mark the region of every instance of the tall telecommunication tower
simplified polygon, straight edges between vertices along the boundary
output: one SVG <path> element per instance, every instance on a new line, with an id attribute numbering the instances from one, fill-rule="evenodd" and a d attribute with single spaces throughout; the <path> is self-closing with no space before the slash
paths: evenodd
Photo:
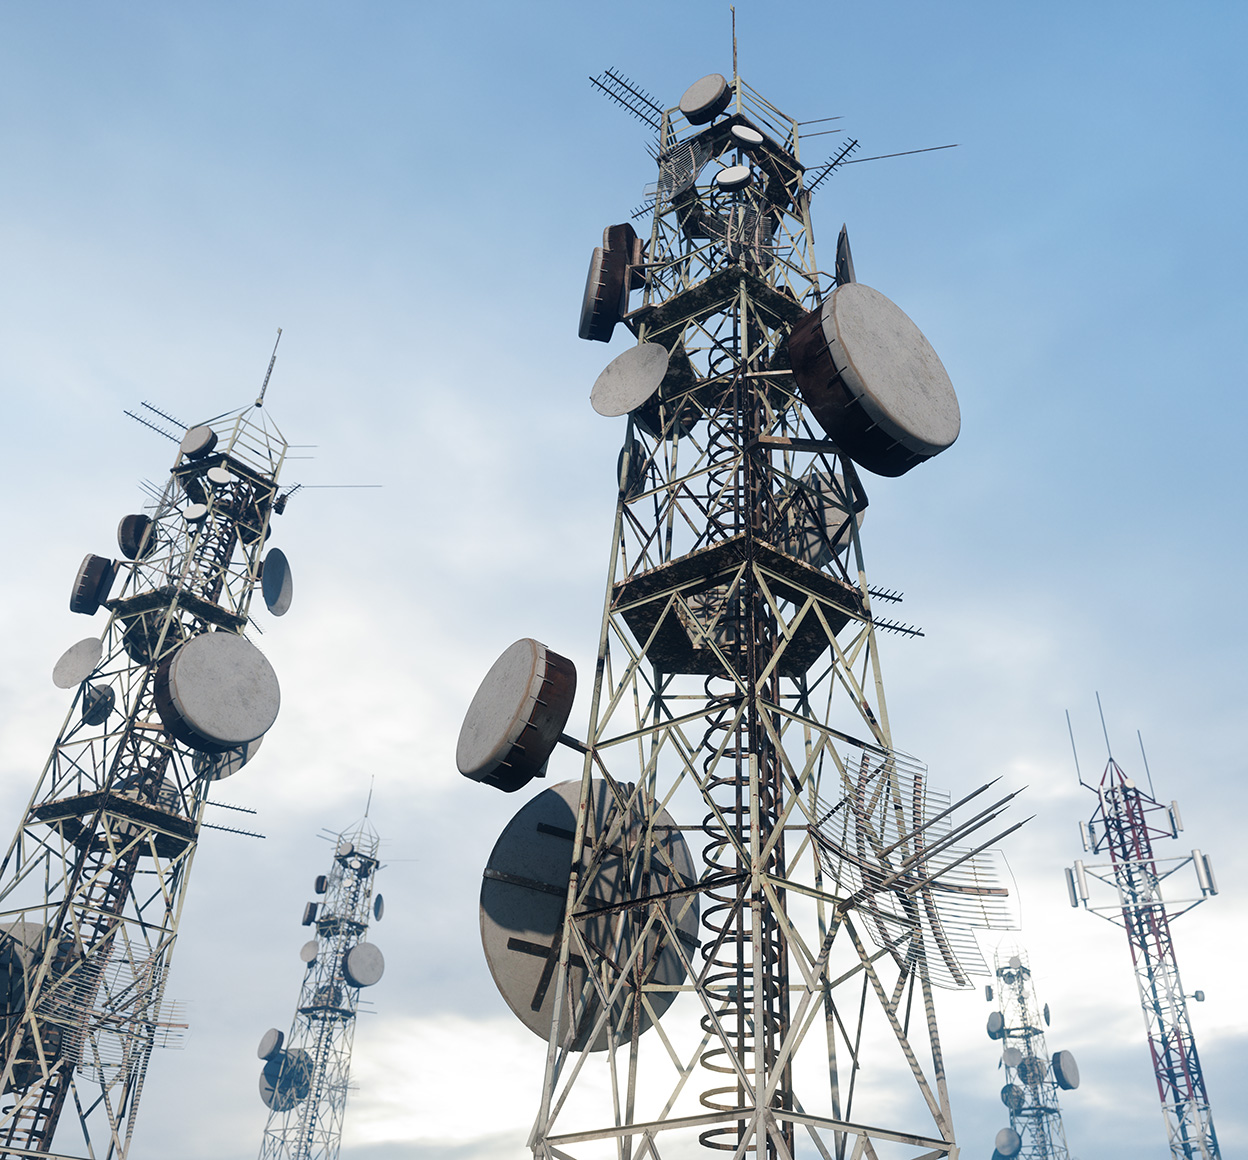
<path id="1" fill-rule="evenodd" d="M 1098 787 L 1079 781 L 1098 796 L 1090 822 L 1079 824 L 1084 851 L 1109 856 L 1110 862 L 1090 865 L 1078 860 L 1065 871 L 1071 907 L 1080 905 L 1123 928 L 1127 934 L 1172 1157 L 1178 1160 L 1221 1160 L 1205 1083 L 1178 969 L 1170 923 L 1218 892 L 1209 857 L 1198 850 L 1179 857 L 1157 858 L 1153 851 L 1154 840 L 1177 838 L 1183 827 L 1177 801 L 1165 806 L 1153 798 L 1150 773 L 1148 794 L 1126 775 L 1111 754 Z M 1176 876 L 1190 866 L 1195 874 L 1196 894 Z M 1109 887 L 1104 898 L 1092 899 L 1092 882 Z M 1192 997 L 1203 1000 L 1199 990 Z"/>
<path id="2" fill-rule="evenodd" d="M 1079 1086 L 1079 1071 L 1071 1052 L 1062 1050 L 1049 1057 L 1043 1028 L 1049 1024 L 1049 1005 L 1039 1006 L 1027 957 L 1021 950 L 1006 952 L 998 950 L 994 959 L 996 984 L 986 989 L 990 1002 L 995 989 L 998 1008 L 988 1016 L 987 1035 L 1002 1044 L 1001 1064 L 1007 1078 L 1000 1097 L 1010 1113 L 1010 1126 L 997 1134 L 994 1157 L 1001 1160 L 1070 1160 L 1058 1100 L 1058 1090 L 1073 1090 Z"/>
<path id="3" fill-rule="evenodd" d="M 270 1110 L 259 1155 L 260 1160 L 338 1160 L 347 1097 L 351 1056 L 360 990 L 379 981 L 385 968 L 381 952 L 366 940 L 370 919 L 380 920 L 384 910 L 383 896 L 373 894 L 374 877 L 378 869 L 379 838 L 367 818 L 334 838 L 334 854 L 329 873 L 315 878 L 315 891 L 321 898 L 306 905 L 302 923 L 315 929 L 315 937 L 304 944 L 299 956 L 307 966 L 289 1035 L 272 1028 L 262 1037 L 257 1056 L 266 1062 L 259 1081 L 260 1097 Z"/>
<path id="4" fill-rule="evenodd" d="M 271 612 L 284 613 L 290 601 L 290 575 L 281 551 L 263 552 L 271 515 L 283 509 L 277 481 L 288 445 L 258 403 L 170 436 L 179 447 L 169 480 L 143 513 L 124 516 L 117 531 L 121 560 L 88 554 L 75 580 L 69 608 L 86 616 L 107 609 L 103 632 L 71 647 L 54 667 L 53 682 L 74 693 L 71 707 L 0 869 L 0 955 L 4 993 L 0 1119 L 0 1156 L 124 1157 L 129 1149 L 149 1055 L 173 1035 L 164 1004 L 164 989 L 192 863 L 212 783 L 237 771 L 253 753 L 278 712 L 279 690 L 272 667 L 246 636 L 254 587 L 261 582 Z"/>
<path id="5" fill-rule="evenodd" d="M 579 327 L 582 338 L 607 342 L 620 322 L 639 340 L 601 372 L 590 399 L 600 415 L 627 416 L 603 618 L 585 741 L 563 734 L 577 685 L 572 662 L 529 638 L 506 649 L 477 692 L 461 730 L 456 761 L 463 775 L 510 792 L 539 776 L 560 741 L 584 754 L 582 778 L 532 797 L 500 837 L 483 876 L 480 917 L 487 960 L 507 1004 L 549 1047 L 531 1151 L 540 1158 L 688 1156 L 691 1144 L 740 1156 L 939 1157 L 956 1151 L 931 987 L 963 986 L 980 961 L 969 926 L 1004 921 L 1001 889 L 977 830 L 996 817 L 1004 799 L 960 822 L 955 804 L 931 789 L 924 766 L 895 748 L 884 693 L 876 630 L 918 631 L 875 615 L 873 601 L 896 603 L 900 594 L 868 585 L 858 529 L 868 500 L 856 467 L 896 477 L 952 444 L 960 428 L 956 397 L 940 362 L 914 324 L 880 293 L 857 283 L 843 230 L 833 286 L 814 264 L 810 197 L 856 144 L 814 169 L 800 161 L 801 127 L 738 77 L 705 76 L 666 110 L 613 71 L 593 83 L 657 132 L 658 183 L 634 219 L 652 217 L 647 238 L 627 223 L 608 227 L 592 258 Z"/>

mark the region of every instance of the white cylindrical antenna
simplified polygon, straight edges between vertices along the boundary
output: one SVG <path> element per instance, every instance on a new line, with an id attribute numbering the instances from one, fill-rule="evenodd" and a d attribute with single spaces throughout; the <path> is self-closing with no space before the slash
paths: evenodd
<path id="1" fill-rule="evenodd" d="M 1064 870 L 1071 908 L 1078 908 L 1079 904 L 1079 899 L 1077 893 L 1074 872 L 1070 867 Z"/>
<path id="2" fill-rule="evenodd" d="M 1074 872 L 1079 896 L 1083 902 L 1087 902 L 1090 896 L 1083 862 L 1078 860 L 1074 864 Z"/>
<path id="3" fill-rule="evenodd" d="M 1170 802 L 1170 814 L 1176 837 L 1178 832 L 1181 832 L 1184 828 L 1177 801 Z"/>
<path id="4" fill-rule="evenodd" d="M 263 383 L 261 390 L 254 405 L 258 408 L 262 408 L 264 398 L 275 363 L 277 346 L 280 342 L 280 338 L 283 330 L 279 327 L 277 331 L 277 337 L 273 351 Z"/>
<path id="5" fill-rule="evenodd" d="M 1206 870 L 1204 857 L 1199 849 L 1193 849 L 1191 855 L 1196 874 L 1198 885 L 1203 895 L 1207 895 L 1211 892 L 1209 879 Z"/>
<path id="6" fill-rule="evenodd" d="M 1217 895 L 1219 891 L 1215 875 L 1212 868 L 1211 861 L 1208 856 L 1202 854 L 1200 857 L 1200 864 L 1203 868 L 1208 884 L 1208 890 L 1211 895 Z"/>
<path id="7" fill-rule="evenodd" d="M 1079 828 L 1082 845 L 1085 852 L 1091 851 L 1091 836 L 1089 827 L 1085 822 L 1079 821 Z"/>

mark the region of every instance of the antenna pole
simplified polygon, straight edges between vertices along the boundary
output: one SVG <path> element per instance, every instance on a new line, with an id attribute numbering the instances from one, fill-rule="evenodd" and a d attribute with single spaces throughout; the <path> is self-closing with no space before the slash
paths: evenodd
<path id="1" fill-rule="evenodd" d="M 1150 771 L 1142 739 L 1142 733 L 1137 729 L 1137 737 L 1140 746 L 1142 758 L 1149 784 L 1150 790 L 1150 797 L 1155 798 L 1155 793 Z"/>
<path id="2" fill-rule="evenodd" d="M 264 398 L 275 363 L 277 347 L 280 342 L 282 332 L 282 328 L 278 327 L 277 336 L 270 361 L 262 386 L 261 390 L 254 405 L 258 408 L 262 408 Z"/>
<path id="3" fill-rule="evenodd" d="M 1077 750 L 1070 718 L 1069 710 L 1066 710 L 1066 717 L 1072 748 L 1072 752 L 1074 759 L 1079 784 L 1091 789 L 1095 788 L 1088 785 L 1082 778 L 1077 755 Z"/>
<path id="4" fill-rule="evenodd" d="M 1098 707 L 1098 712 L 1101 721 L 1104 737 L 1106 742 L 1108 759 L 1113 761 L 1112 752 L 1112 748 L 1108 736 L 1107 728 L 1099 695 L 1099 691 L 1095 694 Z"/>
<path id="5" fill-rule="evenodd" d="M 738 64 L 737 41 L 735 15 L 735 6 L 730 6 L 732 29 L 733 72 L 734 85 L 738 76 Z"/>

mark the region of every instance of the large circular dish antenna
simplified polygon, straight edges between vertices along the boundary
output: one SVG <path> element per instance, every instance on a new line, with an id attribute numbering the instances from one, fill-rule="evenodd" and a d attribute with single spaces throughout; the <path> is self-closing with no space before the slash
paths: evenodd
<path id="1" fill-rule="evenodd" d="M 1000 1039 L 1004 1036 L 1005 1030 L 1005 1023 L 1003 1015 L 1000 1011 L 994 1011 L 989 1014 L 987 1022 L 987 1033 L 990 1038 L 995 1040 Z"/>
<path id="2" fill-rule="evenodd" d="M 748 149 L 753 149 L 763 144 L 764 140 L 763 134 L 751 126 L 743 124 L 734 124 L 730 130 L 731 137 L 742 147 Z"/>
<path id="3" fill-rule="evenodd" d="M 179 449 L 180 453 L 190 459 L 200 459 L 211 453 L 216 446 L 218 438 L 215 432 L 209 427 L 205 425 L 200 425 L 189 429 L 182 440 Z"/>
<path id="4" fill-rule="evenodd" d="M 606 417 L 616 417 L 629 413 L 647 402 L 658 389 L 668 369 L 669 353 L 661 344 L 647 342 L 628 349 L 610 362 L 599 375 L 591 391 L 590 402 L 595 412 Z"/>
<path id="5" fill-rule="evenodd" d="M 278 1029 L 272 1028 L 264 1033 L 257 1049 L 257 1057 L 266 1062 L 280 1051 L 285 1037 L 283 1032 Z"/>
<path id="6" fill-rule="evenodd" d="M 606 342 L 610 340 L 615 326 L 626 311 L 629 274 L 629 256 L 623 252 L 596 247 L 592 255 L 583 298 L 578 334 L 581 339 Z"/>
<path id="7" fill-rule="evenodd" d="M 73 645 L 59 658 L 54 667 L 52 677 L 54 685 L 61 689 L 69 689 L 78 685 L 90 675 L 98 665 L 103 653 L 103 644 L 101 639 L 92 637 L 80 641 Z"/>
<path id="8" fill-rule="evenodd" d="M 1021 1050 L 1012 1046 L 1008 1046 L 1003 1050 L 1002 1057 L 1002 1062 L 1006 1068 L 1017 1069 L 1023 1061 L 1023 1054 Z"/>
<path id="9" fill-rule="evenodd" d="M 492 851 L 482 882 L 480 915 L 482 939 L 488 965 L 503 998 L 522 1023 L 541 1038 L 549 1039 L 554 1010 L 553 964 L 557 962 L 581 788 L 580 780 L 558 784 L 529 801 L 507 826 Z M 621 808 L 604 781 L 591 782 L 584 874 L 589 873 L 582 910 L 608 906 L 631 897 L 679 889 L 697 882 L 697 875 L 685 841 L 664 809 L 655 811 L 650 829 L 636 806 L 621 820 Z M 631 956 L 647 913 L 644 909 L 591 918 L 578 925 L 588 946 L 602 948 L 602 958 L 588 964 L 574 953 L 561 1026 L 566 1034 L 572 1027 L 577 1051 L 587 1046 L 602 1009 L 586 970 L 606 974 L 608 988 L 618 979 L 618 966 Z M 653 985 L 646 998 L 658 1018 L 676 997 L 673 989 L 686 978 L 682 957 L 692 957 L 698 934 L 697 894 L 675 896 L 666 903 L 667 913 L 680 934 L 681 952 L 654 925 L 636 961 L 645 985 Z M 617 1035 L 630 1036 L 636 993 L 632 984 L 626 988 L 609 1022 Z M 594 837 L 617 834 L 604 854 L 590 861 Z M 590 1045 L 592 1050 L 604 1050 L 610 1043 L 606 1024 Z M 637 879 L 637 866 L 646 854 L 651 868 L 649 883 Z M 641 1031 L 650 1027 L 650 1014 L 642 1008 Z M 626 864 L 624 851 L 632 852 L 635 860 Z"/>
<path id="10" fill-rule="evenodd" d="M 1000 1095 L 1003 1103 L 1011 1112 L 1017 1112 L 1023 1107 L 1026 1101 L 1026 1091 L 1021 1085 L 1011 1083 L 1002 1087 Z"/>
<path id="11" fill-rule="evenodd" d="M 523 638 L 507 648 L 488 672 L 469 707 L 459 735 L 456 753 L 457 768 L 464 776 L 510 793 L 520 788 L 535 776 L 541 776 L 570 714 L 576 690 L 576 672 L 573 663 L 532 638 Z"/>
<path id="12" fill-rule="evenodd" d="M 281 550 L 276 548 L 269 551 L 264 559 L 261 574 L 261 582 L 263 597 L 270 612 L 276 616 L 282 616 L 288 611 L 293 597 L 293 581 L 288 560 Z"/>
<path id="13" fill-rule="evenodd" d="M 1064 1050 L 1055 1053 L 1052 1058 L 1052 1065 L 1054 1076 L 1059 1087 L 1065 1090 L 1074 1090 L 1078 1088 L 1080 1083 L 1080 1075 L 1078 1066 L 1072 1053 Z"/>
<path id="14" fill-rule="evenodd" d="M 142 514 L 132 514 L 123 517 L 118 526 L 117 537 L 119 548 L 126 559 L 135 560 L 148 557 L 157 546 L 157 536 L 152 518 Z"/>
<path id="15" fill-rule="evenodd" d="M 107 598 L 116 574 L 116 566 L 112 560 L 89 553 L 81 562 L 71 593 L 69 607 L 72 612 L 92 616 Z"/>
<path id="16" fill-rule="evenodd" d="M 882 294 L 859 282 L 838 286 L 820 308 L 807 314 L 795 327 L 789 339 L 790 362 L 800 391 L 816 420 L 849 457 L 866 469 L 883 476 L 899 476 L 951 446 L 960 432 L 960 413 L 954 389 L 938 356 L 910 318 Z"/>
<path id="17" fill-rule="evenodd" d="M 716 185 L 721 189 L 729 192 L 741 189 L 748 185 L 753 178 L 749 165 L 733 165 L 720 170 L 714 177 Z"/>
<path id="18" fill-rule="evenodd" d="M 271 1109 L 277 1111 L 289 1111 L 309 1095 L 313 1069 L 311 1056 L 302 1049 L 295 1048 L 275 1053 L 266 1063 L 259 1080 L 259 1090 L 262 1101 Z"/>
<path id="19" fill-rule="evenodd" d="M 679 103 L 680 111 L 691 125 L 701 125 L 709 123 L 726 109 L 732 98 L 732 90 L 724 76 L 720 74 L 710 74 L 703 77 L 690 86 L 682 96 Z"/>
<path id="20" fill-rule="evenodd" d="M 996 1152 L 1007 1160 L 1018 1155 L 1021 1148 L 1021 1139 L 1018 1133 L 1012 1128 L 1004 1128 L 997 1133 L 994 1144 Z"/>
<path id="21" fill-rule="evenodd" d="M 356 987 L 365 987 L 374 985 L 379 982 L 384 972 L 384 958 L 381 951 L 372 943 L 360 942 L 350 949 L 343 958 L 343 974 L 348 983 Z"/>
<path id="22" fill-rule="evenodd" d="M 277 678 L 267 659 L 246 638 L 226 631 L 198 634 L 177 649 L 158 669 L 155 684 L 155 703 L 166 730 L 177 739 L 197 750 L 216 754 L 244 745 L 262 736 L 273 724 L 281 702 Z"/>
<path id="23" fill-rule="evenodd" d="M 788 526 L 785 548 L 794 555 L 817 568 L 823 568 L 836 555 L 844 551 L 853 541 L 847 499 L 851 492 L 842 476 L 812 469 L 803 476 L 791 498 L 786 518 Z M 853 521 L 860 529 L 866 510 L 859 510 Z"/>

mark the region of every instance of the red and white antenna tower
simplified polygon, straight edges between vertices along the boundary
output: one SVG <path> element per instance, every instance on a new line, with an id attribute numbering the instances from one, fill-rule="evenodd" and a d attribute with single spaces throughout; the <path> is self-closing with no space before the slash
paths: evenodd
<path id="1" fill-rule="evenodd" d="M 1177 801 L 1164 806 L 1152 796 L 1151 775 L 1143 759 L 1151 793 L 1145 793 L 1118 765 L 1111 753 L 1098 787 L 1079 782 L 1097 794 L 1098 803 L 1088 823 L 1079 823 L 1085 851 L 1110 857 L 1109 864 L 1089 865 L 1077 860 L 1065 873 L 1072 907 L 1082 906 L 1126 929 L 1172 1156 L 1186 1160 L 1220 1160 L 1220 1152 L 1170 930 L 1172 921 L 1218 892 L 1209 857 L 1197 849 L 1182 857 L 1156 858 L 1153 840 L 1177 838 L 1183 827 Z M 1198 893 L 1192 894 L 1178 875 L 1190 865 L 1194 870 Z M 1113 888 L 1117 897 L 1106 895 L 1105 902 L 1093 898 L 1093 881 Z M 1196 990 L 1192 997 L 1201 1002 L 1204 993 Z"/>

